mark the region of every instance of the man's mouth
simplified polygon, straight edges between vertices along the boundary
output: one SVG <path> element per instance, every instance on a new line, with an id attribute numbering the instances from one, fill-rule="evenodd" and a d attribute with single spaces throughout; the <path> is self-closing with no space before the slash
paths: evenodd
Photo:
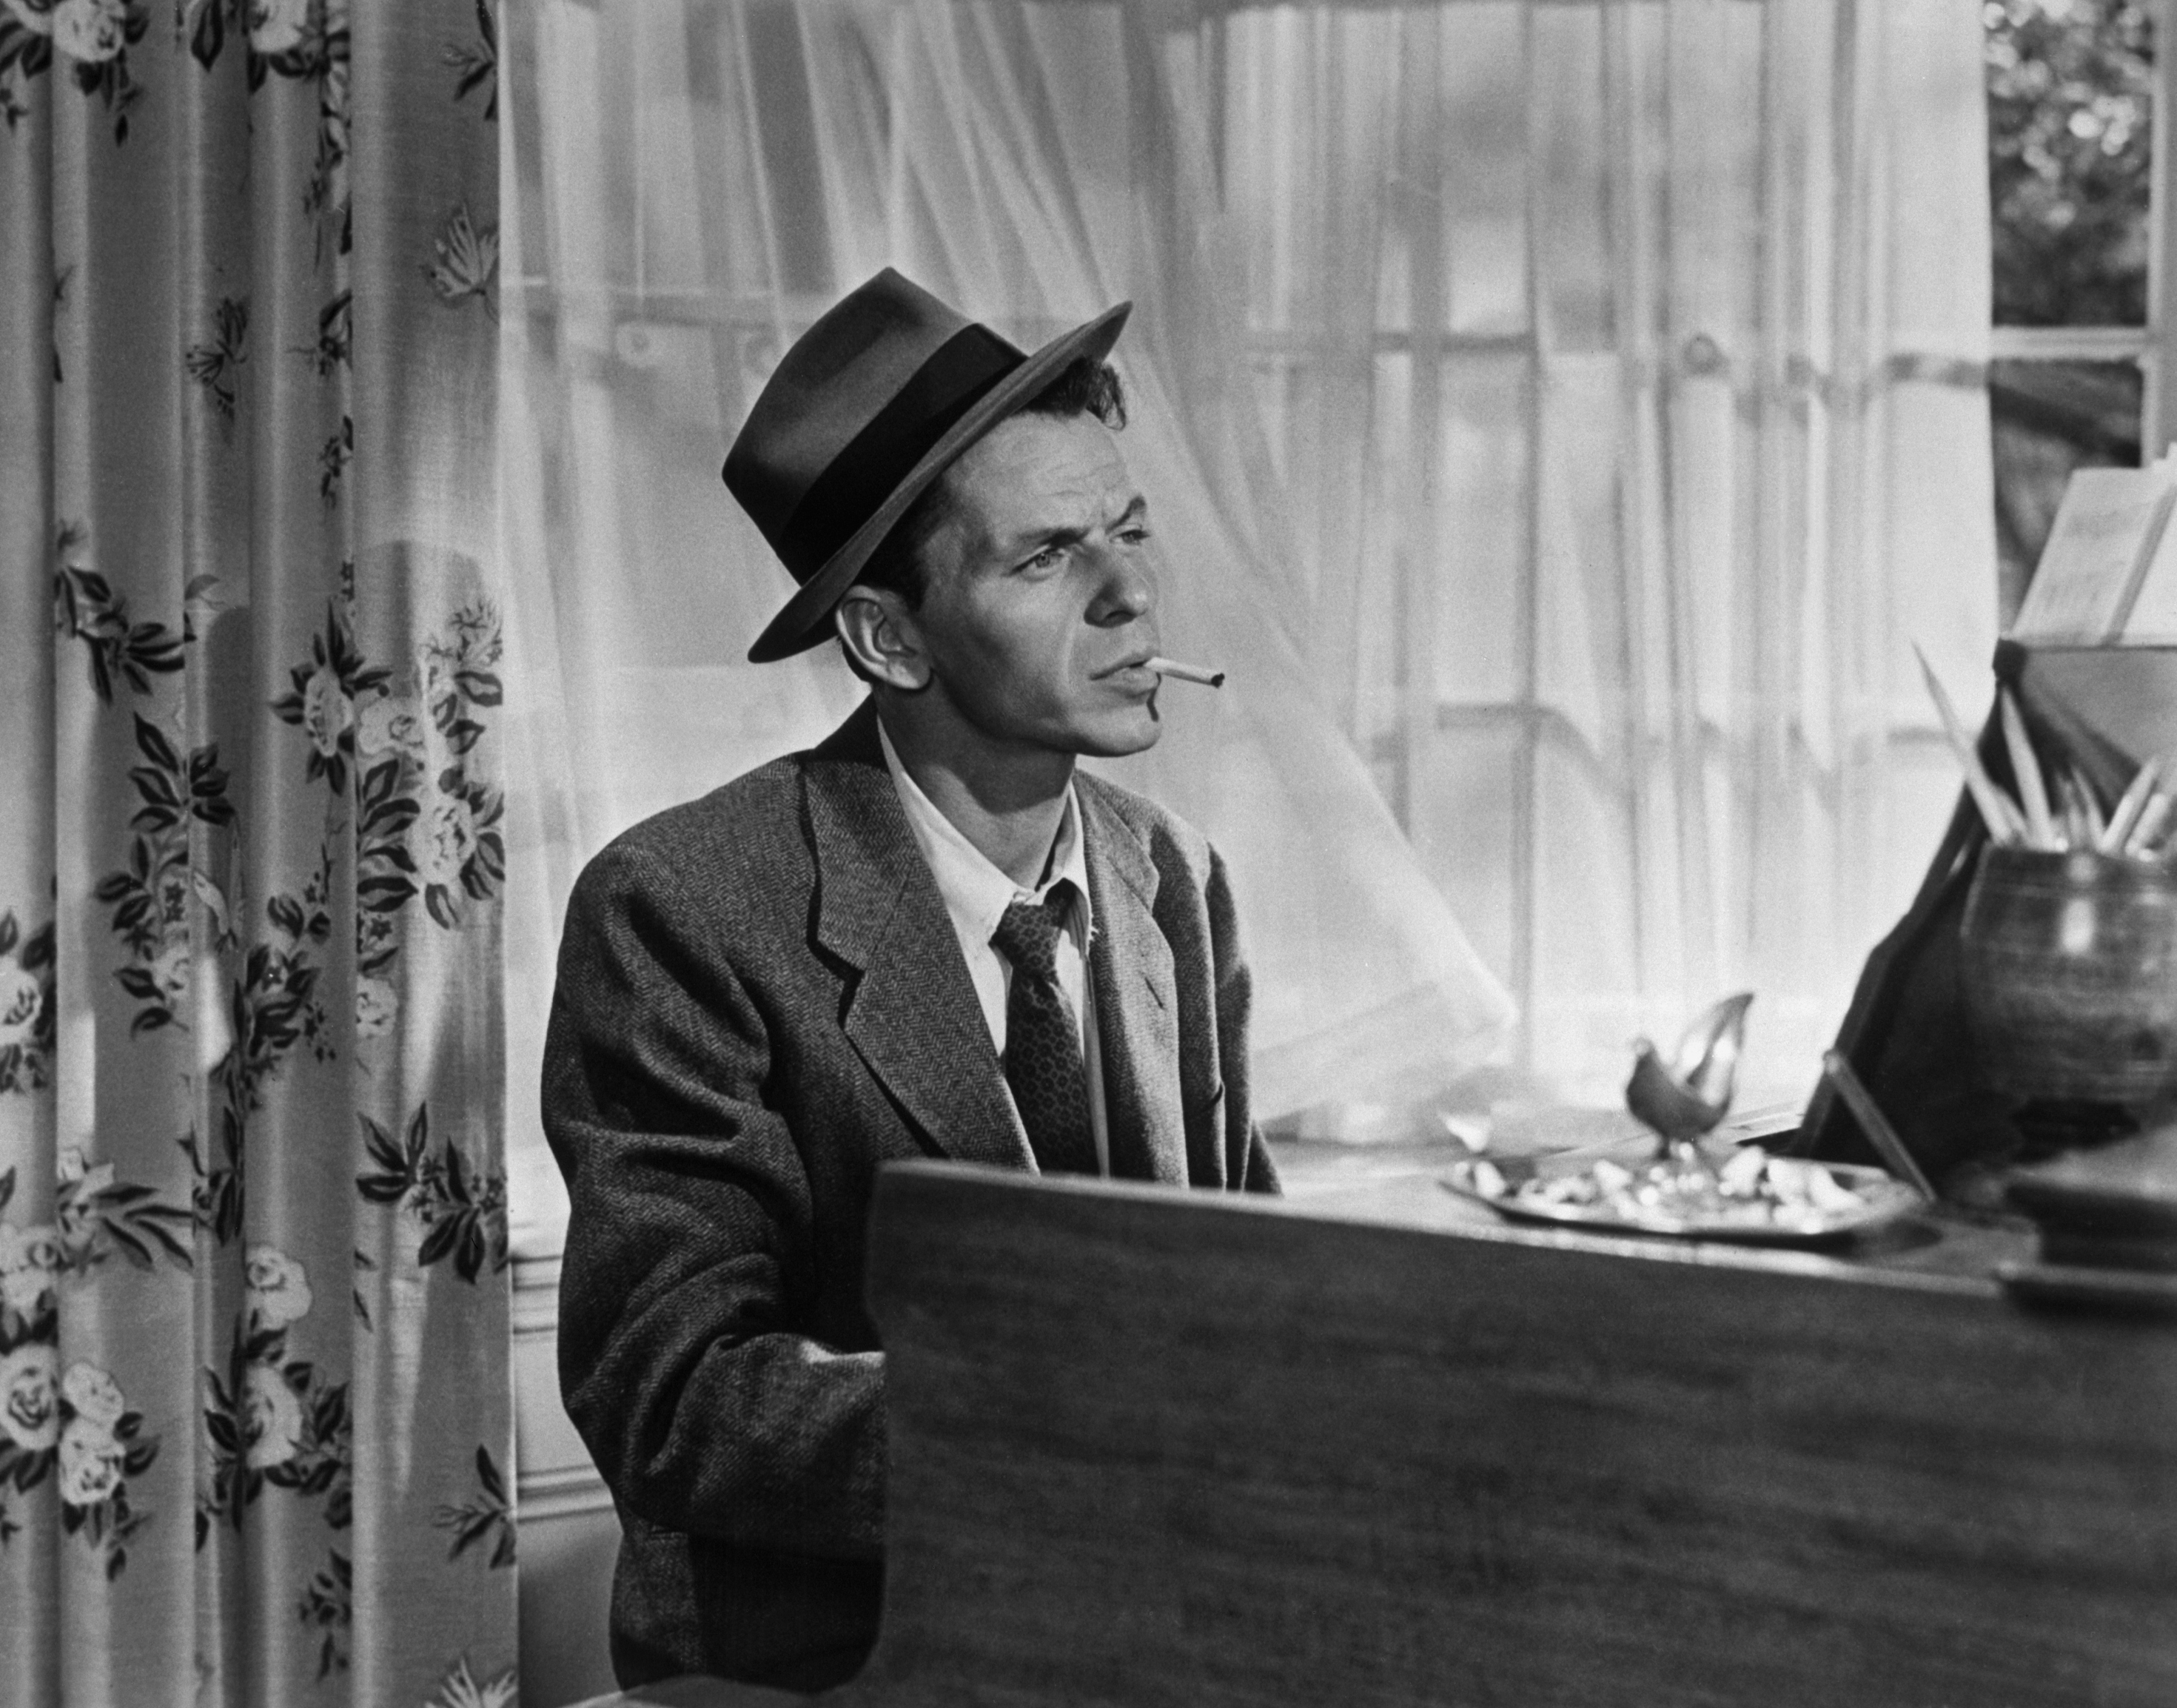
<path id="1" fill-rule="evenodd" d="M 1117 685 L 1132 688 L 1154 685 L 1158 679 L 1155 672 L 1148 668 L 1148 661 L 1154 655 L 1154 650 L 1143 650 L 1128 655 L 1117 662 L 1094 673 L 1094 679 L 1113 683 Z"/>

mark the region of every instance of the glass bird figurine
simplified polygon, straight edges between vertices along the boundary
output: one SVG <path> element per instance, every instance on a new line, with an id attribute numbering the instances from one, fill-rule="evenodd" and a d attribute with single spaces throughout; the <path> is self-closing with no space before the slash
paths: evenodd
<path id="1" fill-rule="evenodd" d="M 1660 1136 L 1659 1156 L 1678 1145 L 1689 1144 L 1714 1128 L 1728 1111 L 1733 1094 L 1737 1064 L 1742 1050 L 1745 1016 L 1754 994 L 1742 992 L 1719 1001 L 1695 1019 L 1682 1035 L 1667 1062 L 1647 1037 L 1635 1040 L 1635 1063 L 1625 1092 L 1628 1110 Z"/>

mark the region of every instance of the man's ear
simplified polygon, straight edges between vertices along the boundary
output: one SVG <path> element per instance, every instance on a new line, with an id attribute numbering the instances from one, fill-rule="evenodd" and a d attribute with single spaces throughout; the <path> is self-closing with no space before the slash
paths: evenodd
<path id="1" fill-rule="evenodd" d="M 903 692 L 916 692 L 928 686 L 930 669 L 915 613 L 897 591 L 857 584 L 849 587 L 833 612 L 833 622 L 843 645 L 866 678 Z"/>

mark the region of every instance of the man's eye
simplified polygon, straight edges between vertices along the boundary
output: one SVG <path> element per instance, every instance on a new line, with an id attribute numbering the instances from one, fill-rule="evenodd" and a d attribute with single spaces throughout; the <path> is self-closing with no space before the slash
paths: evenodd
<path id="1" fill-rule="evenodd" d="M 1056 567 L 1064 558 L 1064 547 L 1057 543 L 1044 547 L 1019 566 L 1025 570 L 1043 570 Z"/>
<path id="2" fill-rule="evenodd" d="M 1146 523 L 1131 525 L 1121 530 L 1119 537 L 1123 542 L 1132 545 L 1145 542 L 1153 536 L 1153 530 Z"/>

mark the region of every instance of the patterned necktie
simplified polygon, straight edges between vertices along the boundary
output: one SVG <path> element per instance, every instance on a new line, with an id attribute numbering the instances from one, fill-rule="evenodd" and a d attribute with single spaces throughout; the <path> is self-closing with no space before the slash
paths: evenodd
<path id="1" fill-rule="evenodd" d="M 1007 1002 L 1004 1070 L 1039 1167 L 1045 1172 L 1073 1172 L 1092 1174 L 1099 1172 L 1077 1019 L 1057 981 L 1056 952 L 1070 906 L 1072 886 L 1061 881 L 1051 886 L 1043 904 L 1017 900 L 1008 906 L 990 941 L 1013 968 Z"/>

